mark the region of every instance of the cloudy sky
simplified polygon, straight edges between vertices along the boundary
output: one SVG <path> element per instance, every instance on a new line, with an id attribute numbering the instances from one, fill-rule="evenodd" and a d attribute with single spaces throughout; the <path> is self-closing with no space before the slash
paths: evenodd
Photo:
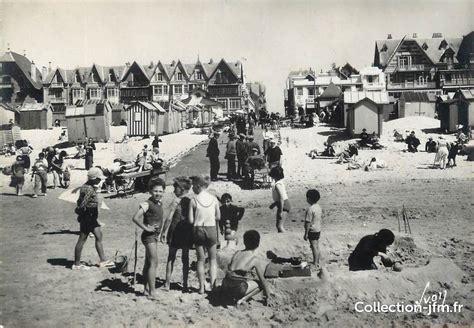
<path id="1" fill-rule="evenodd" d="M 50 60 L 53 67 L 73 68 L 94 63 L 105 65 L 122 65 L 127 61 L 137 60 L 141 65 L 160 60 L 166 62 L 179 59 L 193 64 L 199 54 L 201 61 L 225 59 L 229 61 L 239 60 L 243 62 L 247 81 L 262 81 L 267 87 L 267 98 L 269 111 L 283 111 L 283 91 L 289 71 L 308 68 L 327 70 L 334 61 L 339 65 L 349 62 L 359 69 L 372 63 L 374 51 L 374 40 L 386 38 L 389 32 L 396 38 L 416 32 L 419 37 L 431 37 L 433 32 L 439 32 L 446 36 L 461 37 L 474 29 L 474 1 L 470 0 L 392 0 L 336 0 L 328 1 L 316 0 L 296 1 L 284 0 L 222 1 L 200 0 L 191 1 L 163 0 L 142 2 L 132 1 L 26 1 L 0 0 L 0 41 L 2 54 L 9 46 L 14 52 L 25 53 L 40 66 L 46 66 Z"/>

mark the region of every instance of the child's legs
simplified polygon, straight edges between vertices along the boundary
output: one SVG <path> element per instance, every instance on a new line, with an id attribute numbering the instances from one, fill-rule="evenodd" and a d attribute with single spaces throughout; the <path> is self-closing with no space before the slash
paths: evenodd
<path id="1" fill-rule="evenodd" d="M 204 293 L 205 272 L 204 268 L 205 256 L 204 247 L 202 246 L 196 246 L 197 260 L 197 273 L 200 285 L 200 293 Z"/>
<path id="2" fill-rule="evenodd" d="M 81 232 L 80 233 L 77 243 L 76 243 L 74 255 L 74 264 L 76 265 L 80 265 L 81 255 L 83 247 L 88 238 L 88 234 Z"/>
<path id="3" fill-rule="evenodd" d="M 47 172 L 43 172 L 45 171 L 41 172 L 40 171 L 41 188 L 43 194 L 46 194 L 47 192 Z"/>
<path id="4" fill-rule="evenodd" d="M 23 186 L 23 182 L 18 182 L 16 188 L 16 193 L 19 194 L 22 192 Z"/>
<path id="5" fill-rule="evenodd" d="M 183 274 L 183 287 L 186 288 L 187 288 L 188 284 L 189 264 L 189 249 L 183 248 L 182 251 L 182 256 Z"/>
<path id="6" fill-rule="evenodd" d="M 58 172 L 56 170 L 52 170 L 53 178 L 53 183 L 54 187 L 57 187 L 59 178 Z"/>
<path id="7" fill-rule="evenodd" d="M 173 270 L 174 263 L 176 258 L 177 248 L 171 247 L 170 245 L 169 250 L 169 251 L 166 269 L 166 280 L 165 285 L 168 289 L 170 285 L 170 281 Z"/>
<path id="8" fill-rule="evenodd" d="M 215 283 L 217 276 L 217 262 L 216 257 L 217 251 L 216 244 L 212 246 L 207 248 L 208 252 L 209 259 L 210 271 L 211 288 L 214 288 Z"/>
<path id="9" fill-rule="evenodd" d="M 285 232 L 284 225 L 285 220 L 286 218 L 287 212 L 283 211 L 282 209 L 278 209 L 277 211 L 276 220 L 276 225 L 278 232 Z"/>
<path id="10" fill-rule="evenodd" d="M 95 229 L 94 227 L 93 233 L 95 237 L 95 246 L 99 256 L 101 262 L 107 261 L 105 256 L 102 242 L 102 238 L 103 236 L 100 227 L 96 227 Z"/>
<path id="11" fill-rule="evenodd" d="M 310 246 L 312 251 L 313 257 L 313 263 L 319 265 L 320 259 L 319 242 L 319 240 L 310 240 Z"/>
<path id="12" fill-rule="evenodd" d="M 39 173 L 35 173 L 34 178 L 34 192 L 37 196 L 40 192 L 41 182 L 41 179 Z"/>
<path id="13" fill-rule="evenodd" d="M 146 253 L 145 254 L 146 258 L 148 261 L 148 265 L 147 270 L 145 273 L 146 277 L 146 281 L 145 283 L 149 286 L 149 292 L 152 297 L 155 293 L 155 285 L 156 275 L 157 263 L 158 261 L 157 256 L 156 243 L 152 242 L 154 243 L 149 243 L 145 244 Z"/>

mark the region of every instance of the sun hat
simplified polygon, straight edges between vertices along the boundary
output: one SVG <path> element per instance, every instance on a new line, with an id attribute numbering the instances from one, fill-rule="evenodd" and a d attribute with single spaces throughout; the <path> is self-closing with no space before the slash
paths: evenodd
<path id="1" fill-rule="evenodd" d="M 103 173 L 101 169 L 97 167 L 92 167 L 92 168 L 88 170 L 87 175 L 88 180 L 93 180 L 98 178 L 100 179 L 104 179 L 104 177 Z"/>

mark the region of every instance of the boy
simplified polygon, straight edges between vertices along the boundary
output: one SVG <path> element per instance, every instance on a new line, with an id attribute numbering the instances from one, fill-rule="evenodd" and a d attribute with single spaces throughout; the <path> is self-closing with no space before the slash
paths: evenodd
<path id="1" fill-rule="evenodd" d="M 37 198 L 40 193 L 40 186 L 41 190 L 43 196 L 47 196 L 47 180 L 48 163 L 45 158 L 44 153 L 39 153 L 38 157 L 35 161 L 33 168 L 34 182 L 34 191 L 33 198 Z"/>
<path id="2" fill-rule="evenodd" d="M 244 208 L 232 205 L 232 197 L 229 193 L 224 193 L 221 197 L 221 203 L 223 204 L 220 208 L 220 212 L 221 218 L 219 222 L 220 233 L 225 236 L 225 238 L 227 241 L 227 247 L 230 243 L 230 240 L 235 240 L 235 235 L 238 228 L 238 223 L 242 218 L 244 214 L 245 210 Z"/>
<path id="3" fill-rule="evenodd" d="M 310 205 L 306 211 L 304 240 L 309 241 L 313 256 L 313 263 L 318 269 L 320 265 L 320 258 L 319 241 L 321 230 L 321 222 L 322 212 L 321 207 L 317 204 L 320 199 L 320 193 L 314 189 L 309 189 L 306 194 L 306 199 L 309 205 Z"/>
<path id="4" fill-rule="evenodd" d="M 81 255 L 83 247 L 90 233 L 92 233 L 95 237 L 95 246 L 100 259 L 99 267 L 114 267 L 114 262 L 106 259 L 103 248 L 102 239 L 102 232 L 98 220 L 98 203 L 97 188 L 98 190 L 102 179 L 104 178 L 101 169 L 94 167 L 88 170 L 87 176 L 88 180 L 80 189 L 80 194 L 77 201 L 76 214 L 78 214 L 78 221 L 80 224 L 80 234 L 75 249 L 75 258 L 72 267 L 73 270 L 89 270 L 89 267 L 81 263 Z"/>
<path id="5" fill-rule="evenodd" d="M 394 264 L 393 262 L 387 254 L 387 247 L 391 245 L 394 241 L 395 237 L 392 231 L 387 229 L 381 229 L 379 232 L 373 235 L 368 235 L 362 238 L 354 250 L 350 255 L 348 260 L 349 264 L 349 271 L 370 270 L 377 270 L 377 267 L 374 262 L 374 257 L 381 256 L 384 266 L 390 266 Z"/>
<path id="6" fill-rule="evenodd" d="M 149 190 L 151 197 L 146 201 L 140 204 L 139 208 L 133 217 L 133 222 L 143 230 L 141 237 L 142 242 L 145 247 L 145 262 L 143 270 L 144 286 L 145 293 L 148 290 L 148 298 L 152 300 L 157 299 L 155 287 L 156 272 L 158 260 L 157 255 L 157 244 L 160 238 L 160 232 L 162 231 L 163 219 L 163 209 L 161 200 L 163 196 L 166 184 L 165 181 L 160 178 L 151 179 L 149 183 Z"/>
<path id="7" fill-rule="evenodd" d="M 205 248 L 209 256 L 210 270 L 210 276 L 211 288 L 215 288 L 215 283 L 217 276 L 217 261 L 216 259 L 218 235 L 216 225 L 216 221 L 220 220 L 220 211 L 218 201 L 216 197 L 207 191 L 209 184 L 209 177 L 199 176 L 190 177 L 193 184 L 192 189 L 196 195 L 190 202 L 189 213 L 189 221 L 193 226 L 193 239 L 196 246 L 197 258 L 197 272 L 200 285 L 199 294 L 205 294 L 205 272 L 204 268 L 205 258 Z"/>

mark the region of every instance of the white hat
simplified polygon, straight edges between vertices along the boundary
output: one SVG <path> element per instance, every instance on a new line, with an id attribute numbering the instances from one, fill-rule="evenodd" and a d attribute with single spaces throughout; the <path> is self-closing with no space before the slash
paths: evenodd
<path id="1" fill-rule="evenodd" d="M 105 178 L 101 169 L 97 167 L 92 167 L 92 168 L 88 170 L 87 175 L 88 180 L 93 180 L 97 178 L 103 179 Z"/>

